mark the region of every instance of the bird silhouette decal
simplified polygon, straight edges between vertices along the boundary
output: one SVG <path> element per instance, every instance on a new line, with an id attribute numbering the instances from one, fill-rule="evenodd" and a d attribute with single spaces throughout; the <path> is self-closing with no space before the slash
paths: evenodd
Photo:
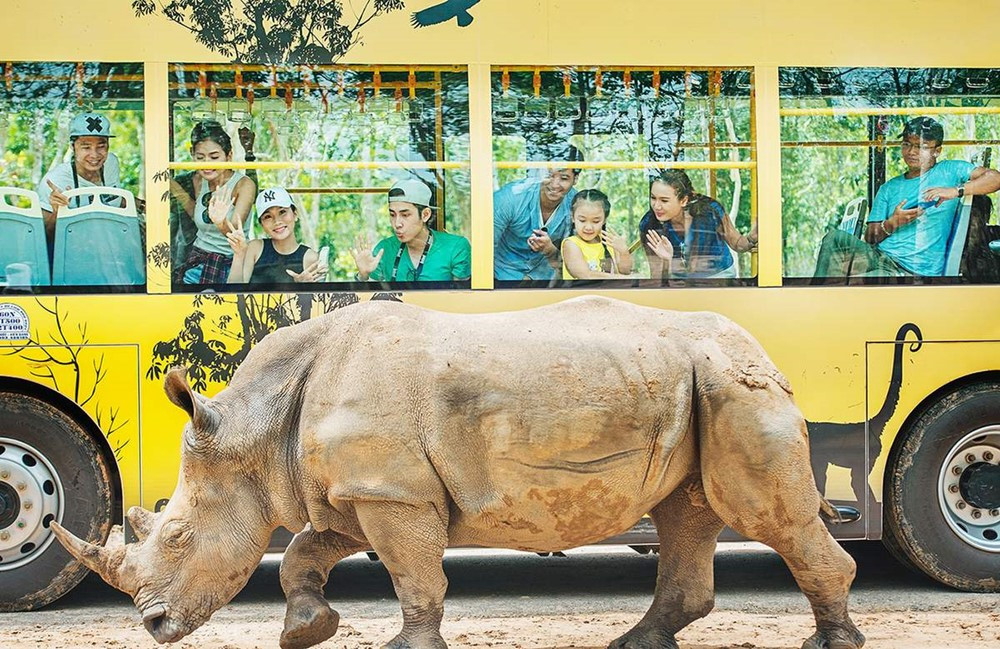
<path id="1" fill-rule="evenodd" d="M 446 22 L 454 18 L 460 27 L 467 27 L 475 20 L 468 10 L 481 0 L 445 0 L 426 9 L 413 13 L 411 21 L 413 27 L 425 27 Z"/>

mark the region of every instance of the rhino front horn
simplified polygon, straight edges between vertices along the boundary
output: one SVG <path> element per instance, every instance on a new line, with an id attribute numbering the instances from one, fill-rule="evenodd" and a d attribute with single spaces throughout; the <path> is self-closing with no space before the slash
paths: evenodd
<path id="1" fill-rule="evenodd" d="M 50 527 L 57 539 L 68 552 L 90 569 L 97 573 L 110 585 L 120 590 L 125 590 L 120 583 L 119 574 L 124 555 L 124 543 L 114 544 L 116 531 L 120 536 L 120 527 L 112 528 L 112 535 L 109 539 L 109 548 L 98 546 L 81 540 L 56 522 L 52 522 Z"/>

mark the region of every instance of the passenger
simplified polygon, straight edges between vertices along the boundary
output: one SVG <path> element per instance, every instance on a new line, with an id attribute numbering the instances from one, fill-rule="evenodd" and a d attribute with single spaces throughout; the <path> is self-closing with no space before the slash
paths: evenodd
<path id="1" fill-rule="evenodd" d="M 51 256 L 54 243 L 56 217 L 60 208 L 68 206 L 68 200 L 64 194 L 67 190 L 84 187 L 120 187 L 120 167 L 118 158 L 109 150 L 109 139 L 114 137 L 110 131 L 110 120 L 105 116 L 94 113 L 82 113 L 75 116 L 70 123 L 69 134 L 72 156 L 70 161 L 55 165 L 43 178 L 36 190 L 38 195 Z M 113 196 L 113 205 L 119 205 L 121 200 L 118 196 Z"/>
<path id="2" fill-rule="evenodd" d="M 730 249 L 740 252 L 751 251 L 757 244 L 757 229 L 754 223 L 749 235 L 743 235 L 737 230 L 723 206 L 715 199 L 695 192 L 688 176 L 683 170 L 671 169 L 662 172 L 651 180 L 649 193 L 650 209 L 640 221 L 640 236 L 646 252 L 652 278 L 680 277 L 697 278 L 737 278 L 738 274 L 735 258 Z"/>
<path id="3" fill-rule="evenodd" d="M 385 238 L 372 249 L 367 233 L 359 236 L 351 252 L 358 267 L 357 280 L 362 281 L 463 281 L 471 278 L 471 248 L 468 240 L 461 236 L 433 230 L 430 225 L 433 210 L 430 206 L 432 195 L 430 188 L 422 181 L 415 179 L 405 179 L 395 183 L 388 192 L 388 207 L 394 236 Z"/>
<path id="4" fill-rule="evenodd" d="M 624 237 L 605 228 L 611 207 L 610 201 L 606 194 L 596 189 L 589 189 L 578 192 L 573 199 L 571 206 L 572 221 L 575 234 L 563 240 L 561 248 L 563 262 L 562 279 L 593 279 L 628 278 L 634 263 Z"/>
<path id="5" fill-rule="evenodd" d="M 507 184 L 494 193 L 494 273 L 496 280 L 553 280 L 561 266 L 560 249 L 562 240 L 571 234 L 570 206 L 576 191 L 573 187 L 579 176 L 581 169 L 552 169 L 544 179 L 529 178 Z M 567 158 L 571 162 L 583 161 L 578 149 L 571 146 Z"/>
<path id="6" fill-rule="evenodd" d="M 198 230 L 194 220 L 195 197 L 194 180 L 197 172 L 187 171 L 172 176 L 170 183 L 171 196 L 169 224 L 171 252 L 171 265 L 175 272 L 182 268 L 189 255 L 196 238 Z M 254 153 L 255 132 L 242 125 L 238 130 L 239 139 L 244 151 L 244 158 L 248 163 L 256 160 Z M 256 170 L 250 169 L 245 174 L 256 186 L 258 182 Z M 181 282 L 182 278 L 177 274 L 174 281 Z"/>
<path id="7" fill-rule="evenodd" d="M 906 123 L 901 134 L 901 153 L 908 170 L 880 187 L 873 202 L 864 241 L 847 232 L 833 229 L 824 237 L 818 257 L 813 283 L 821 283 L 823 278 L 857 275 L 880 276 L 916 275 L 921 276 L 940 276 L 944 274 L 947 247 L 957 206 L 955 200 L 967 195 L 984 195 L 1000 190 L 1000 172 L 959 160 L 938 161 L 945 133 L 940 123 L 929 117 L 916 117 Z"/>
<path id="8" fill-rule="evenodd" d="M 226 282 L 232 262 L 232 250 L 226 236 L 238 220 L 247 235 L 249 223 L 247 216 L 252 206 L 256 190 L 255 183 L 240 170 L 226 169 L 202 169 L 197 171 L 193 179 L 195 195 L 193 219 L 198 231 L 190 253 L 179 271 L 184 284 L 221 284 Z M 212 121 L 197 123 L 191 135 L 192 156 L 196 162 L 227 162 L 232 160 L 232 145 L 230 137 L 220 123 Z M 220 203 L 229 209 L 210 209 L 211 203 Z"/>
<path id="9" fill-rule="evenodd" d="M 299 243 L 295 231 L 298 210 L 287 191 L 283 188 L 265 189 L 256 198 L 256 210 L 259 222 L 268 237 L 247 242 L 238 216 L 235 221 L 234 227 L 226 236 L 233 251 L 233 261 L 228 278 L 228 283 L 273 284 L 293 282 L 315 282 L 324 280 L 327 272 L 326 264 L 322 263 L 317 252 L 305 245 Z"/>

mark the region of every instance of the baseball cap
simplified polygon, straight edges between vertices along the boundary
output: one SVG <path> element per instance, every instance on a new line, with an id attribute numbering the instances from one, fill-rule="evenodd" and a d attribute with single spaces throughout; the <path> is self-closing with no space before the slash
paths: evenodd
<path id="1" fill-rule="evenodd" d="M 69 137 L 92 136 L 111 138 L 109 137 L 116 137 L 110 134 L 110 120 L 106 117 L 102 115 L 94 113 L 79 113 L 71 120 L 69 130 Z"/>
<path id="2" fill-rule="evenodd" d="M 274 206 L 285 207 L 291 207 L 293 204 L 292 198 L 286 190 L 282 188 L 270 188 L 260 191 L 256 199 L 255 204 L 256 211 L 259 219 L 263 215 L 266 210 Z"/>
<path id="3" fill-rule="evenodd" d="M 942 125 L 937 121 L 930 117 L 923 116 L 910 119 L 905 123 L 904 128 L 900 135 L 901 139 L 914 134 L 924 140 L 932 140 L 941 143 L 944 139 L 944 133 Z"/>
<path id="4" fill-rule="evenodd" d="M 393 184 L 389 190 L 388 197 L 390 202 L 407 202 L 416 205 L 430 207 L 432 196 L 431 190 L 426 183 L 416 179 L 404 179 Z"/>

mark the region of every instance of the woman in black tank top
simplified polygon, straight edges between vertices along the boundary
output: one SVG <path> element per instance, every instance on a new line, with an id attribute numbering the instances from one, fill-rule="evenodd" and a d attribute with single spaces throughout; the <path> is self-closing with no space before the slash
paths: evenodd
<path id="1" fill-rule="evenodd" d="M 316 282 L 324 280 L 327 272 L 326 261 L 310 248 L 298 242 L 295 230 L 297 210 L 288 192 L 280 187 L 261 191 L 256 200 L 256 209 L 259 221 L 268 238 L 247 241 L 242 232 L 242 224 L 238 224 L 226 237 L 235 254 L 228 279 L 228 283 L 250 283 L 258 285 L 286 284 L 296 282 Z"/>

